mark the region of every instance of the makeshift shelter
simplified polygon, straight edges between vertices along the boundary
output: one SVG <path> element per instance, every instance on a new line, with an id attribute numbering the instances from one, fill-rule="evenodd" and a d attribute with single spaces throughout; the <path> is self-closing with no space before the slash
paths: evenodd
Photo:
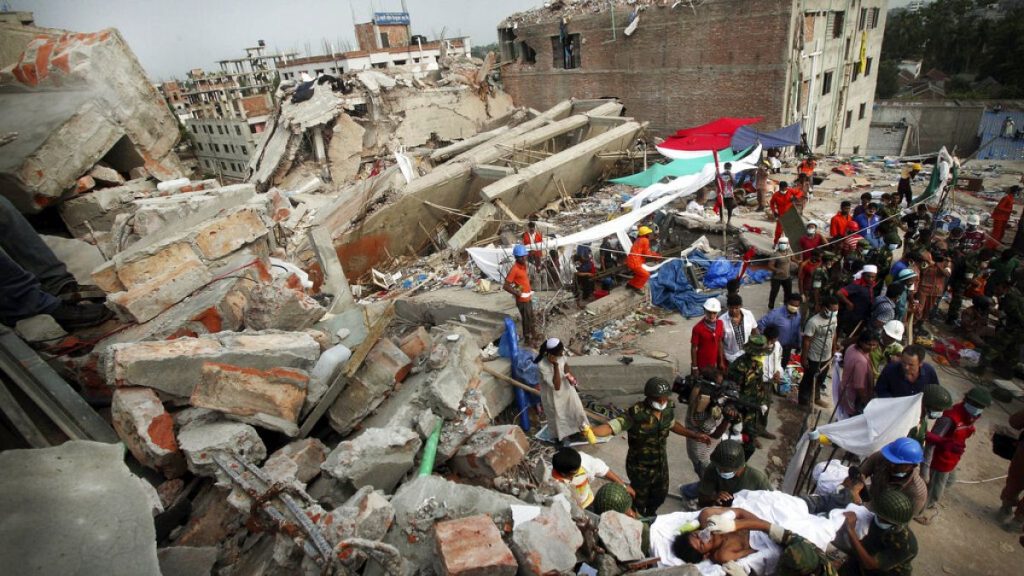
<path id="1" fill-rule="evenodd" d="M 762 117 L 753 118 L 720 118 L 704 125 L 679 130 L 671 137 L 662 142 L 657 148 L 662 155 L 672 158 L 690 158 L 701 155 L 695 152 L 717 151 L 729 147 L 736 130 L 743 126 L 760 122 Z"/>
<path id="2" fill-rule="evenodd" d="M 666 178 L 675 178 L 697 174 L 708 164 L 713 164 L 714 160 L 712 153 L 701 153 L 701 155 L 690 158 L 673 160 L 667 163 L 653 165 L 641 172 L 628 176 L 612 179 L 610 182 L 639 187 L 647 187 L 661 182 Z M 719 151 L 719 162 L 734 162 L 749 155 L 750 149 L 745 149 L 726 148 Z"/>
<path id="3" fill-rule="evenodd" d="M 742 126 L 737 129 L 731 141 L 731 150 L 744 150 L 759 144 L 765 148 L 777 148 L 801 145 L 801 126 L 800 121 L 772 132 L 761 132 L 747 126 Z"/>

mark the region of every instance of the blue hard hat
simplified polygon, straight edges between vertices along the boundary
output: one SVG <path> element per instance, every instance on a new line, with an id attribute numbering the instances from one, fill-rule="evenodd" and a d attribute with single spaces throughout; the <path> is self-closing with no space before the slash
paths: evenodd
<path id="1" fill-rule="evenodd" d="M 884 446 L 881 451 L 884 457 L 889 461 L 895 464 L 918 464 L 922 462 L 924 457 L 922 447 L 920 443 L 910 438 L 904 437 L 896 440 Z"/>
<path id="2" fill-rule="evenodd" d="M 512 253 L 514 257 L 522 257 L 527 256 L 528 252 L 525 246 L 516 244 L 514 247 Z"/>

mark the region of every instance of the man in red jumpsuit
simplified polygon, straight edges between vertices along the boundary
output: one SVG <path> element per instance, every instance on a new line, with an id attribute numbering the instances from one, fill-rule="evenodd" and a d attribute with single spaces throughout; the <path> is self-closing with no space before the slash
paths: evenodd
<path id="1" fill-rule="evenodd" d="M 543 236 L 536 228 L 536 221 L 530 220 L 527 226 L 527 230 L 523 233 L 522 242 L 523 246 L 541 245 L 543 241 Z M 543 254 L 543 250 L 530 250 L 528 257 L 530 261 L 536 265 L 540 265 Z"/>
<path id="2" fill-rule="evenodd" d="M 650 276 L 649 272 L 643 268 L 646 257 L 655 256 L 659 255 L 651 250 L 649 236 L 653 233 L 652 229 L 646 226 L 640 226 L 638 230 L 638 238 L 633 244 L 626 259 L 626 265 L 633 273 L 633 277 L 627 284 L 628 288 L 642 293 Z"/>
<path id="3" fill-rule="evenodd" d="M 776 221 L 773 243 L 778 244 L 779 239 L 782 235 L 783 231 L 781 220 L 781 216 L 793 206 L 793 197 L 788 188 L 788 182 L 782 181 L 778 183 L 778 188 L 773 194 L 770 199 L 769 204 L 770 211 Z"/>
<path id="4" fill-rule="evenodd" d="M 1013 214 L 1014 204 L 1014 198 L 1017 193 L 1021 191 L 1021 187 L 1017 185 L 1006 188 L 1004 196 L 999 202 L 992 213 L 993 227 L 991 238 L 986 244 L 990 248 L 996 249 L 1001 246 L 1003 238 L 1009 218 Z"/>

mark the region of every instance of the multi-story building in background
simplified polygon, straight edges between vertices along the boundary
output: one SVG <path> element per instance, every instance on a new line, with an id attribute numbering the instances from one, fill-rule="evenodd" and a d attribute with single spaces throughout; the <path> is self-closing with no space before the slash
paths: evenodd
<path id="1" fill-rule="evenodd" d="M 335 75 L 374 68 L 382 69 L 399 66 L 422 65 L 428 68 L 436 68 L 438 59 L 444 54 L 455 55 L 469 55 L 471 47 L 469 37 L 435 40 L 428 40 L 425 36 L 411 34 L 409 13 L 375 13 L 371 21 L 354 25 L 359 49 L 303 58 L 291 59 L 278 65 L 283 80 L 301 80 L 303 73 L 314 78 L 322 74 Z"/>
<path id="2" fill-rule="evenodd" d="M 818 153 L 863 153 L 866 148 L 885 21 L 886 0 L 784 0 L 780 2 L 751 2 L 744 0 L 706 0 L 699 2 L 652 4 L 640 11 L 625 0 L 614 0 L 597 12 L 575 8 L 568 4 L 512 15 L 498 26 L 503 85 L 517 104 L 543 110 L 566 98 L 619 97 L 625 104 L 629 115 L 649 122 L 653 134 L 666 137 L 681 128 L 701 124 L 722 116 L 765 117 L 756 128 L 766 130 L 800 121 L 809 146 Z"/>

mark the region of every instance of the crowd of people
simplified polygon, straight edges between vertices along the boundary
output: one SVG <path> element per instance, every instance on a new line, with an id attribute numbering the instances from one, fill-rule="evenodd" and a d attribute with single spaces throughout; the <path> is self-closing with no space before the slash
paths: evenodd
<path id="1" fill-rule="evenodd" d="M 1020 345 L 1024 340 L 1024 273 L 1019 254 L 1002 243 L 1020 186 L 1009 187 L 992 214 L 992 233 L 985 233 L 976 214 L 961 220 L 951 212 L 935 213 L 934 203 L 914 202 L 911 184 L 924 167 L 910 163 L 901 174 L 896 193 L 862 194 L 857 205 L 844 199 L 827 224 L 810 221 L 794 244 L 783 234 L 782 215 L 791 209 L 802 213 L 812 189 L 815 162 L 810 157 L 801 163 L 796 186 L 781 180 L 767 202 L 757 203 L 776 220 L 773 255 L 751 263 L 770 271 L 769 311 L 759 319 L 744 304 L 741 278 L 730 280 L 723 295 L 704 300 L 703 315 L 690 331 L 690 374 L 672 383 L 656 378 L 646 382 L 644 399 L 610 421 L 592 427 L 577 395 L 562 343 L 549 338 L 536 360 L 544 365 L 541 384 L 544 416 L 556 425 L 558 442 L 627 434 L 626 483 L 603 463 L 564 447 L 556 456 L 556 476 L 573 485 L 581 506 L 616 510 L 643 518 L 654 518 L 669 493 L 667 435 L 685 436 L 688 456 L 699 481 L 678 487 L 683 500 L 703 509 L 698 527 L 681 536 L 673 552 L 687 561 L 714 559 L 725 565 L 742 546 L 728 544 L 736 531 L 764 530 L 783 551 L 779 574 L 835 574 L 824 552 L 791 533 L 740 510 L 726 523 L 721 513 L 741 490 L 772 490 L 764 471 L 746 465 L 762 440 L 776 437 L 766 427 L 773 400 L 796 387 L 799 406 L 831 409 L 826 381 L 833 376 L 834 421 L 859 416 L 873 399 L 923 395 L 920 423 L 906 435 L 855 465 L 837 493 L 804 497 L 810 514 L 824 514 L 852 503 L 866 505 L 876 516 L 866 536 L 852 532 L 853 520 L 843 526 L 835 541 L 848 557 L 839 574 L 907 574 L 918 547 L 909 523 L 932 523 L 977 422 L 993 399 L 987 388 L 978 385 L 956 403 L 916 338 L 930 336 L 925 322 L 962 328 L 959 333 L 998 374 L 1011 374 L 1020 362 Z M 647 222 L 636 229 L 632 248 L 624 252 L 614 236 L 602 242 L 596 261 L 589 249 L 577 254 L 577 276 L 584 299 L 592 297 L 597 279 L 629 274 L 627 288 L 643 292 L 650 276 L 643 263 L 656 258 L 656 227 Z M 1002 497 L 1004 523 L 1019 531 L 1024 518 L 1024 450 L 1019 450 Z M 504 286 L 521 303 L 531 295 L 525 266 L 530 255 L 525 246 L 515 246 L 516 263 Z M 735 180 L 727 164 L 723 220 L 730 219 L 736 203 Z M 526 340 L 537 338 L 531 314 L 520 308 Z M 674 395 L 687 404 L 683 421 L 676 419 Z M 595 475 L 611 481 L 595 493 L 588 485 Z M 728 403 L 716 401 L 731 386 L 735 391 Z M 540 243 L 534 232 L 528 231 L 524 243 Z M 997 330 L 1006 337 L 990 338 Z"/>

